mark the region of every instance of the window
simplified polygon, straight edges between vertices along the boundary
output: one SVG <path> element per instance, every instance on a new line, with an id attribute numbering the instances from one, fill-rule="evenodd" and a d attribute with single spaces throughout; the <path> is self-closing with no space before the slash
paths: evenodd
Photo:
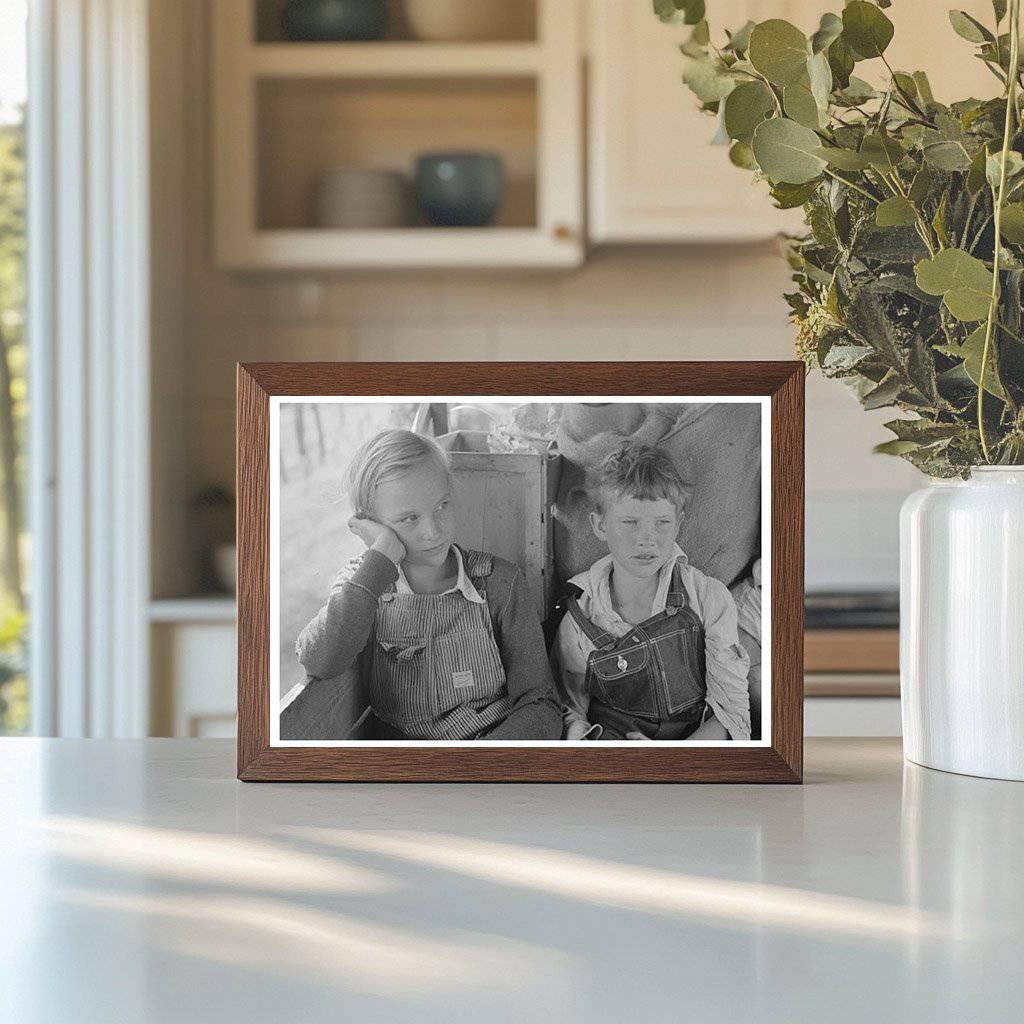
<path id="1" fill-rule="evenodd" d="M 27 416 L 25 321 L 25 263 L 26 241 L 25 198 L 25 122 L 26 100 L 27 6 L 24 0 L 0 0 L 0 734 L 24 733 L 29 729 L 29 693 L 26 652 L 27 628 L 26 559 L 29 554 L 25 510 L 25 436 Z"/>

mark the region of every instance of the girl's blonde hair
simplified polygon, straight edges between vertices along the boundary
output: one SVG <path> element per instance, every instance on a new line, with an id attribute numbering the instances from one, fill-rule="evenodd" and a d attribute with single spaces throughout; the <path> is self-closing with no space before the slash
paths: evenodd
<path id="1" fill-rule="evenodd" d="M 370 516 L 376 488 L 384 482 L 425 464 L 432 464 L 443 473 L 452 487 L 454 483 L 447 455 L 432 439 L 405 429 L 384 429 L 370 438 L 357 449 L 346 471 L 345 478 L 346 491 L 355 515 Z"/>

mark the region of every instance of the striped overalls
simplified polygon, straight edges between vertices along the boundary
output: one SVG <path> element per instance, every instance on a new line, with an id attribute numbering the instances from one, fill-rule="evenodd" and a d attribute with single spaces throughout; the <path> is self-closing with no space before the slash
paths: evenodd
<path id="1" fill-rule="evenodd" d="M 706 715 L 705 633 L 703 623 L 688 602 L 678 565 L 674 567 L 665 610 L 634 626 L 620 638 L 598 628 L 583 615 L 578 603 L 579 590 L 568 602 L 569 612 L 596 649 L 589 655 L 584 686 L 591 697 L 589 720 L 602 726 L 602 739 L 624 739 L 627 732 L 639 731 L 651 739 L 674 740 L 689 737 Z"/>
<path id="2" fill-rule="evenodd" d="M 476 604 L 457 591 L 440 594 L 385 593 L 379 599 L 374 632 L 369 653 L 369 701 L 375 716 L 411 739 L 451 740 L 472 739 L 505 719 L 511 709 L 505 675 L 486 600 L 486 580 L 493 566 L 491 554 L 462 550 L 466 573 L 484 601 Z"/>

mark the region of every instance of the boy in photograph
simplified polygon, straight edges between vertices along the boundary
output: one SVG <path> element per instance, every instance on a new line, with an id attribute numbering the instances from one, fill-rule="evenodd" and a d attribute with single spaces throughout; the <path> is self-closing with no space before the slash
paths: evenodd
<path id="1" fill-rule="evenodd" d="M 655 446 L 628 440 L 611 452 L 599 467 L 590 521 L 595 536 L 606 544 L 610 553 L 570 580 L 570 596 L 553 648 L 552 660 L 563 698 L 566 739 L 697 740 L 750 740 L 751 728 L 747 682 L 748 656 L 738 641 L 736 604 L 725 585 L 692 567 L 676 541 L 683 515 L 685 487 L 670 457 Z"/>

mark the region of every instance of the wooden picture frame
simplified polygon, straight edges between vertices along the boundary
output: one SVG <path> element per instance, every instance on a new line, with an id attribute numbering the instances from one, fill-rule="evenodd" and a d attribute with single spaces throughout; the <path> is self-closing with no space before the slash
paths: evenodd
<path id="1" fill-rule="evenodd" d="M 240 363 L 237 370 L 238 705 L 238 778 L 244 781 L 693 782 L 796 783 L 802 780 L 803 730 L 804 428 L 804 366 L 797 361 L 723 362 Z M 770 434 L 762 449 L 770 452 L 770 465 L 761 464 L 769 479 L 770 513 L 770 618 L 770 736 L 759 745 L 620 744 L 576 743 L 397 745 L 383 741 L 344 746 L 283 746 L 271 744 L 271 464 L 271 400 L 279 396 L 394 396 L 396 401 L 453 395 L 586 398 L 628 396 L 653 401 L 756 397 L 769 412 Z"/>

